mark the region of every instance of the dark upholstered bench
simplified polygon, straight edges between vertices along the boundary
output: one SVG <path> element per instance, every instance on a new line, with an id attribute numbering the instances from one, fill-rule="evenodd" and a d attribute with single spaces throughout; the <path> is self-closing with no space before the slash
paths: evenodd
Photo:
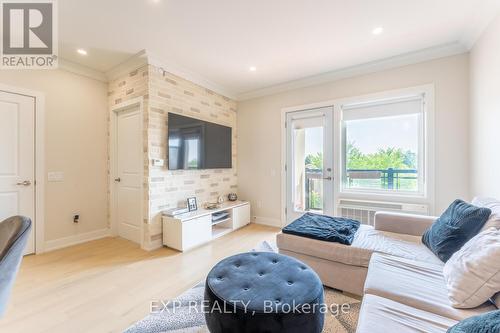
<path id="1" fill-rule="evenodd" d="M 206 281 L 205 296 L 206 305 L 205 312 L 207 326 L 212 333 L 227 332 L 256 332 L 269 332 L 306 333 L 321 332 L 324 324 L 323 297 L 323 286 L 317 274 L 309 267 L 296 259 L 275 253 L 265 252 L 251 252 L 233 256 L 225 259 L 218 263 L 209 273 Z"/>

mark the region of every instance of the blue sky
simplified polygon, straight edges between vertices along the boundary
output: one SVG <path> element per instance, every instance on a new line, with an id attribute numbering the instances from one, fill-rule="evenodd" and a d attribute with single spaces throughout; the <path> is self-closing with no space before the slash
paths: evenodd
<path id="1" fill-rule="evenodd" d="M 404 151 L 409 150 L 416 153 L 418 152 L 418 115 L 405 115 L 403 116 L 367 119 L 361 120 L 352 120 L 347 123 L 347 136 L 348 141 L 354 141 L 356 146 L 364 153 L 374 153 L 380 148 L 386 148 L 391 147 L 400 148 Z M 309 154 L 315 154 L 323 151 L 323 133 L 322 128 L 306 128 L 305 138 L 305 150 L 306 156 Z"/>

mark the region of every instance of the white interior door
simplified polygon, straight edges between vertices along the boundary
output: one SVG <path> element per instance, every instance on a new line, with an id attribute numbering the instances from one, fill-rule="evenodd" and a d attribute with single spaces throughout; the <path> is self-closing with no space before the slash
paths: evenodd
<path id="1" fill-rule="evenodd" d="M 15 215 L 21 215 L 29 217 L 33 224 L 25 252 L 27 254 L 34 253 L 35 249 L 35 161 L 35 141 L 34 98 L 22 95 L 0 91 L 0 220 Z"/>
<path id="2" fill-rule="evenodd" d="M 115 206 L 116 218 L 118 229 L 118 236 L 140 244 L 141 238 L 142 210 L 142 194 L 143 158 L 142 123 L 141 119 L 142 115 L 139 106 L 117 113 L 115 144 L 116 151 L 115 172 Z"/>
<path id="3" fill-rule="evenodd" d="M 286 225 L 307 212 L 329 215 L 333 215 L 333 135 L 332 130 L 333 126 L 333 106 L 324 108 L 292 112 L 288 112 L 286 118 Z"/>

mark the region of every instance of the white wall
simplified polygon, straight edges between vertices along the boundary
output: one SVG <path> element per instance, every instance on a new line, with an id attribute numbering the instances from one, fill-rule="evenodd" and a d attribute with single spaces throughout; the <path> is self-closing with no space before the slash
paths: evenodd
<path id="1" fill-rule="evenodd" d="M 470 91 L 471 105 L 470 120 L 471 142 L 471 169 L 470 182 L 472 195 L 482 195 L 500 198 L 500 15 L 490 25 L 471 51 L 470 64 L 471 87 Z"/>
<path id="2" fill-rule="evenodd" d="M 286 92 L 274 95 L 241 102 L 238 106 L 238 146 L 239 152 L 238 169 L 240 198 L 252 201 L 253 216 L 258 216 L 263 223 L 280 224 L 281 189 L 280 168 L 281 149 L 280 116 L 282 108 L 403 88 L 432 83 L 435 83 L 435 124 L 436 130 L 435 141 L 436 213 L 440 213 L 456 198 L 469 198 L 468 168 L 469 136 L 468 116 L 469 98 L 469 54 L 458 55 L 380 72 Z"/>
<path id="3" fill-rule="evenodd" d="M 61 70 L 1 70 L 0 75 L 0 83 L 7 85 L 38 91 L 45 94 L 45 124 L 45 171 L 64 171 L 65 178 L 63 182 L 46 182 L 45 205 L 45 240 L 49 241 L 83 234 L 88 232 L 107 228 L 107 119 L 107 84 Z M 80 214 L 80 224 L 73 224 L 72 218 L 74 214 Z"/>

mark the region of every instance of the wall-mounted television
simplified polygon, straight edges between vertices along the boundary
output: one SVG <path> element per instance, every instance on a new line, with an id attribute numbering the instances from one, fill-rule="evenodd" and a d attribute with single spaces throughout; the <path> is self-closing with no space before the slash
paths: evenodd
<path id="1" fill-rule="evenodd" d="M 168 113 L 168 162 L 170 170 L 191 169 L 209 169 L 232 168 L 232 128 L 201 120 L 172 113 Z"/>

